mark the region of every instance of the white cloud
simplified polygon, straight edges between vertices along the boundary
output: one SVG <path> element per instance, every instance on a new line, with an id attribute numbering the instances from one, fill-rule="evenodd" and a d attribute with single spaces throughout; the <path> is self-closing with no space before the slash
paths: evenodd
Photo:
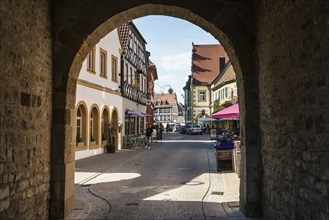
<path id="1" fill-rule="evenodd" d="M 175 70 L 176 71 L 181 70 L 185 70 L 190 68 L 191 64 L 191 52 L 185 52 L 181 53 L 170 55 L 163 56 L 158 59 L 158 65 L 162 68 L 167 71 L 171 71 Z"/>
<path id="2" fill-rule="evenodd" d="M 162 92 L 167 93 L 169 88 L 169 86 L 173 88 L 175 93 L 177 94 L 177 97 L 180 102 L 183 102 L 182 96 L 183 92 L 183 88 L 185 85 L 188 78 L 187 76 L 190 74 L 191 64 L 191 52 L 180 52 L 182 53 L 177 53 L 170 55 L 159 56 L 158 58 L 154 58 L 153 60 L 157 68 L 158 75 L 158 79 L 155 83 L 155 92 L 160 93 Z"/>
<path id="3" fill-rule="evenodd" d="M 190 73 L 189 71 L 185 72 L 183 71 L 182 73 L 181 71 L 178 73 L 168 73 L 162 74 L 164 73 L 159 73 L 159 79 L 155 81 L 155 92 L 158 93 L 163 93 L 161 92 L 167 93 L 170 85 L 172 87 L 174 91 L 177 95 L 178 100 L 183 103 L 184 102 L 182 96 L 184 92 L 183 91 L 183 87 L 185 86 L 186 82 L 188 79 L 188 77 L 187 77 Z"/>

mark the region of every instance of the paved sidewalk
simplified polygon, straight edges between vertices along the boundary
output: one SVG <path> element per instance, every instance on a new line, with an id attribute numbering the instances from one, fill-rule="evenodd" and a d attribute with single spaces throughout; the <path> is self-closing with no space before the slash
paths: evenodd
<path id="1" fill-rule="evenodd" d="M 108 154 L 106 153 L 82 159 L 76 161 L 75 166 L 75 183 L 74 206 L 74 211 L 64 219 L 69 220 L 75 220 L 86 219 L 86 217 L 94 212 L 93 210 L 106 209 L 104 213 L 95 213 L 94 219 L 106 219 L 107 214 L 109 205 L 106 201 L 92 194 L 88 187 L 89 185 L 85 183 L 101 175 L 105 171 L 111 168 L 115 168 L 119 164 L 131 158 L 144 151 L 146 149 L 142 148 L 141 149 L 129 150 L 129 149 L 117 151 L 113 154 Z"/>
<path id="2" fill-rule="evenodd" d="M 115 154 L 103 154 L 88 158 L 83 159 L 76 161 L 74 211 L 65 219 L 69 220 L 88 219 L 110 219 L 109 216 L 111 209 L 111 204 L 96 193 L 93 192 L 101 188 L 101 184 L 94 183 L 101 183 L 103 179 L 109 181 L 108 173 L 115 171 L 116 167 L 120 168 L 120 164 L 125 163 L 134 162 L 134 158 L 140 156 L 150 150 L 141 148 L 137 150 L 126 150 L 116 151 Z M 208 189 L 202 202 L 205 215 L 200 217 L 200 219 L 246 219 L 239 211 L 239 179 L 235 173 L 231 172 L 217 172 L 217 168 L 216 164 L 215 155 L 213 150 L 208 150 L 209 168 L 209 176 L 205 176 L 202 181 L 208 181 Z M 115 175 L 111 174 L 111 181 L 123 180 L 126 178 L 135 178 L 133 177 L 127 177 L 122 174 Z M 122 213 L 122 217 L 117 219 L 123 219 L 126 213 Z M 153 144 L 152 147 L 160 146 L 160 144 Z M 171 218 L 160 218 L 163 219 L 175 219 L 175 217 Z"/>

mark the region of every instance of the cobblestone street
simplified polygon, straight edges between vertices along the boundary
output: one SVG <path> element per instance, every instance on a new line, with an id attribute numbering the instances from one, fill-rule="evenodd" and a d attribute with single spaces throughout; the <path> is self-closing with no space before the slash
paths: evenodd
<path id="1" fill-rule="evenodd" d="M 230 172 L 217 172 L 217 168 L 213 146 L 214 141 L 209 141 L 209 136 L 205 135 L 193 136 L 170 133 L 164 135 L 164 142 L 152 144 L 152 149 L 127 150 L 119 151 L 114 154 L 104 154 L 89 158 L 76 161 L 75 188 L 75 205 L 74 212 L 66 219 L 171 219 L 246 219 L 239 211 L 239 180 L 236 173 Z"/>

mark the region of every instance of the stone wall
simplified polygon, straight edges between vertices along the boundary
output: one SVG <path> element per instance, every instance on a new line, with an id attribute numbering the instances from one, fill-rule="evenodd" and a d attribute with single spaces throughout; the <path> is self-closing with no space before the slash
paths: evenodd
<path id="1" fill-rule="evenodd" d="M 201 4 L 199 0 L 186 0 L 182 1 L 172 0 L 128 0 L 114 1 L 81 0 L 77 1 L 53 1 L 53 29 L 54 46 L 53 61 L 54 65 L 53 72 L 53 100 L 53 117 L 52 136 L 56 136 L 52 143 L 52 169 L 57 172 L 52 172 L 51 216 L 59 218 L 66 215 L 72 210 L 73 192 L 72 188 L 74 173 L 74 145 L 72 137 L 74 133 L 73 122 L 75 115 L 74 109 L 75 99 L 75 88 L 82 61 L 86 57 L 88 50 L 111 30 L 126 21 L 146 15 L 165 15 L 185 19 L 197 25 L 210 33 L 221 42 L 230 57 L 238 77 L 239 103 L 242 107 L 241 120 L 242 133 L 245 134 L 241 142 L 243 146 L 249 146 L 244 152 L 249 157 L 243 165 L 242 186 L 240 201 L 240 208 L 247 216 L 258 216 L 261 212 L 261 195 L 260 190 L 261 180 L 258 101 L 258 89 L 254 65 L 254 48 L 255 43 L 254 26 L 254 12 L 249 0 L 233 2 L 206 0 Z"/>
<path id="2" fill-rule="evenodd" d="M 264 172 L 263 181 L 263 211 L 265 219 L 329 219 L 329 159 L 328 134 L 329 126 L 328 122 L 329 116 L 328 112 L 329 106 L 328 100 L 329 88 L 328 84 L 329 60 L 329 27 L 328 23 L 329 7 L 329 1 L 309 1 L 263 0 L 259 6 L 258 29 L 259 84 L 260 99 L 262 154 Z"/>
<path id="3" fill-rule="evenodd" d="M 53 216 L 60 218 L 72 210 L 73 199 L 74 153 L 72 134 L 73 128 L 76 77 L 85 54 L 108 30 L 132 18 L 150 14 L 165 14 L 189 20 L 211 33 L 223 43 L 233 62 L 239 85 L 239 99 L 243 140 L 240 207 L 246 215 L 254 216 L 262 212 L 265 219 L 326 219 L 329 215 L 329 152 L 328 148 L 329 138 L 329 117 L 328 88 L 329 57 L 328 0 L 313 1 L 259 0 L 255 3 L 257 30 L 254 34 L 253 8 L 247 7 L 251 0 L 233 2 L 208 0 L 201 3 L 197 0 L 180 1 L 144 0 L 100 1 L 96 0 L 74 1 L 0 0 L 0 206 L 0 219 L 48 219 L 50 209 Z M 51 184 L 53 205 L 49 205 Z M 257 36 L 257 47 L 254 51 L 254 36 Z M 50 167 L 52 167 L 52 183 L 50 184 Z M 51 134 L 53 150 L 49 150 Z M 261 156 L 259 151 L 260 140 L 262 147 Z M 54 35 L 54 51 L 51 46 Z M 103 22 L 102 28 L 96 28 Z M 260 123 L 258 116 L 260 110 Z"/>
<path id="4" fill-rule="evenodd" d="M 48 1 L 17 1 L 0 0 L 0 64 L 1 68 L 0 75 L 0 219 L 47 219 L 50 195 L 50 136 L 51 114 L 51 70 L 52 66 L 50 20 Z"/>

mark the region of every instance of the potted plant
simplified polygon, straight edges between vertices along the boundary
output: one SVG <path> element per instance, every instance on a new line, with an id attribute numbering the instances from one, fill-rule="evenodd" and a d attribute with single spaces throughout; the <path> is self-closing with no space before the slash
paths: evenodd
<path id="1" fill-rule="evenodd" d="M 108 143 L 106 146 L 107 153 L 115 153 L 115 145 L 112 143 Z"/>
<path id="2" fill-rule="evenodd" d="M 92 135 L 91 134 L 90 141 L 90 145 L 96 145 L 96 141 Z"/>
<path id="3" fill-rule="evenodd" d="M 84 143 L 81 137 L 80 138 L 80 134 L 77 134 L 76 139 L 77 146 L 83 146 L 84 144 Z"/>

